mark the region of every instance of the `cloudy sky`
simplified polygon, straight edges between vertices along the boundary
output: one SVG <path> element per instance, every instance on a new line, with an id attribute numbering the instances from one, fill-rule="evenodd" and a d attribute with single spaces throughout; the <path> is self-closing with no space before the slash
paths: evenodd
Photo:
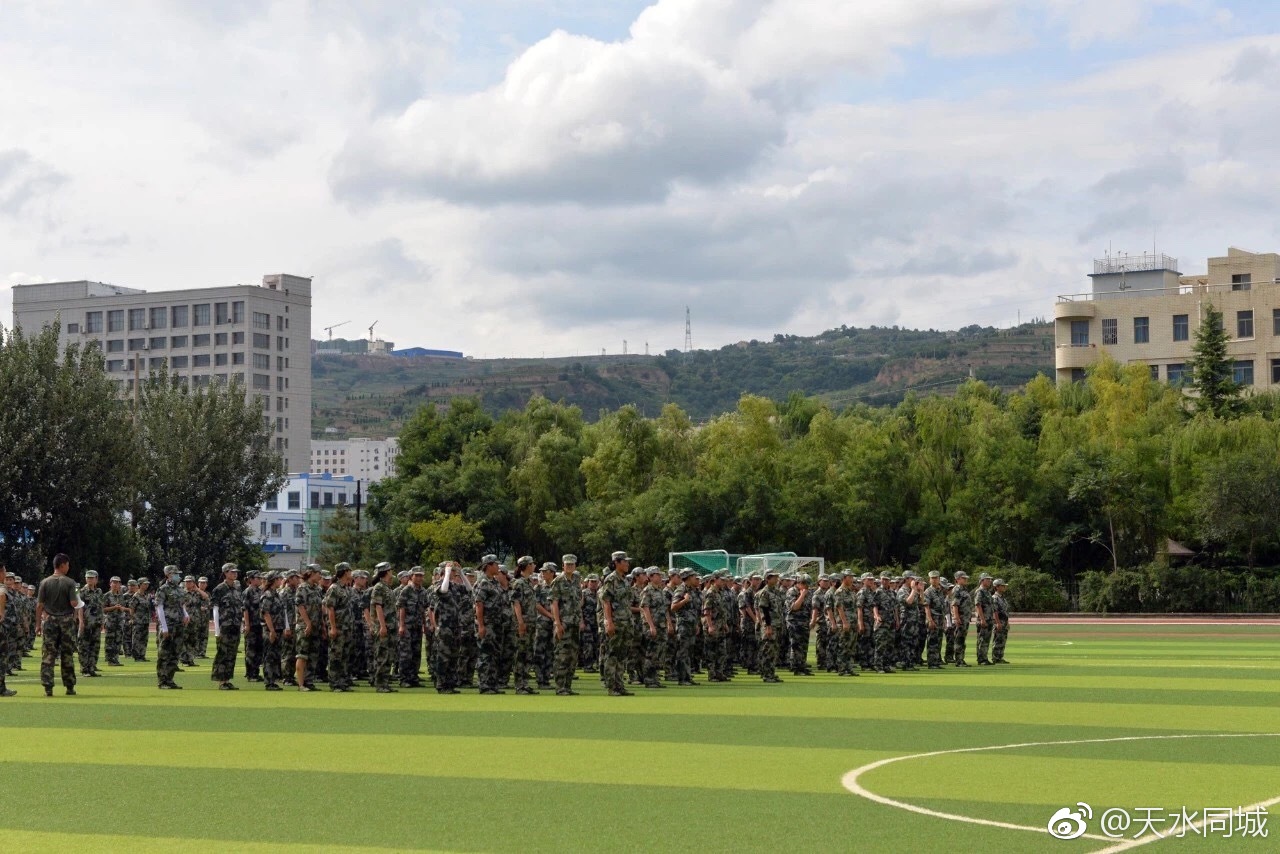
<path id="1" fill-rule="evenodd" d="M 460 349 L 474 355 L 546 355 L 681 347 L 685 305 L 692 309 L 695 346 L 869 324 L 952 328 L 1050 315 L 1053 295 L 1086 290 L 1090 260 L 1108 249 L 1138 253 L 1156 245 L 1194 273 L 1229 245 L 1280 252 L 1280 4 L 1221 0 L 684 0 L 470 0 L 452 3 L 321 0 L 120 0 L 110 3 L 3 0 L 0 24 L 0 283 L 90 279 L 156 290 L 257 281 L 268 271 L 315 276 L 314 328 L 351 320 L 334 334 L 354 337 L 370 324 L 398 344 Z M 0 292 L 0 320 L 11 318 L 8 287 Z"/>

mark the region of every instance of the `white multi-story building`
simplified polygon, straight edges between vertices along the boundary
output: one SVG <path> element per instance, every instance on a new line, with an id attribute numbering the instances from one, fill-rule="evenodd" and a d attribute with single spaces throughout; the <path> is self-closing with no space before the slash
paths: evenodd
<path id="1" fill-rule="evenodd" d="M 311 279 L 285 274 L 264 275 L 262 286 L 244 285 L 154 292 L 89 281 L 20 285 L 13 287 L 14 325 L 31 332 L 56 323 L 61 344 L 98 344 L 104 354 L 106 371 L 115 378 L 122 394 L 133 393 L 136 383 L 163 367 L 194 385 L 242 380 L 247 395 L 261 398 L 264 421 L 274 433 L 274 446 L 284 460 L 286 471 L 305 469 L 310 459 L 311 411 Z"/>
<path id="2" fill-rule="evenodd" d="M 396 475 L 396 463 L 399 453 L 398 438 L 393 437 L 385 439 L 357 438 L 342 440 L 312 440 L 311 445 L 311 474 L 351 475 L 370 482 L 376 482 Z"/>
<path id="3" fill-rule="evenodd" d="M 260 506 L 258 514 L 250 524 L 250 536 L 268 556 L 269 564 L 276 569 L 297 568 L 311 561 L 319 549 L 329 516 L 338 508 L 362 508 L 366 499 L 368 482 L 355 476 L 316 475 L 303 473 L 290 475 L 279 491 Z"/>

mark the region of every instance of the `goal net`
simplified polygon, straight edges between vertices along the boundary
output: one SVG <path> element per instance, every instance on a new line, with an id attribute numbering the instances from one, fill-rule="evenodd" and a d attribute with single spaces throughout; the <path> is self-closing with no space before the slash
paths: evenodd
<path id="1" fill-rule="evenodd" d="M 738 556 L 736 560 L 735 574 L 740 577 L 754 573 L 764 574 L 770 571 L 775 571 L 785 575 L 791 573 L 805 573 L 814 581 L 825 572 L 825 558 L 810 556 L 799 556 L 794 553 L 784 553 L 763 554 Z"/>

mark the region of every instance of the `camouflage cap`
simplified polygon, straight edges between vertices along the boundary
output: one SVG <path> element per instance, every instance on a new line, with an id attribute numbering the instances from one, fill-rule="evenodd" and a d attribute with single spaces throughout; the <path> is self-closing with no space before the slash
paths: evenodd
<path id="1" fill-rule="evenodd" d="M 931 570 L 933 571 L 929 571 L 928 576 L 930 578 L 940 578 L 941 576 L 940 572 L 936 570 Z"/>
<path id="2" fill-rule="evenodd" d="M 983 571 L 978 578 L 979 581 L 992 579 L 994 577 L 989 574 Z"/>
<path id="3" fill-rule="evenodd" d="M 85 579 L 92 577 L 94 578 L 98 577 L 98 573 L 94 570 L 90 570 L 85 573 Z"/>
<path id="4" fill-rule="evenodd" d="M 681 575 L 682 580 L 686 580 L 692 577 L 697 577 L 700 575 L 698 571 L 691 568 L 684 570 Z"/>
<path id="5" fill-rule="evenodd" d="M 518 558 L 517 563 L 517 569 L 530 565 L 537 565 L 535 560 L 532 556 L 526 555 Z"/>
<path id="6" fill-rule="evenodd" d="M 283 576 L 286 580 L 292 577 L 297 577 L 299 574 L 297 570 L 293 569 L 289 569 L 284 572 Z"/>
<path id="7" fill-rule="evenodd" d="M 409 570 L 403 570 L 396 573 L 397 578 L 402 580 L 407 578 L 411 575 Z"/>
<path id="8" fill-rule="evenodd" d="M 748 580 L 763 580 L 763 575 L 759 572 L 753 572 L 748 576 Z"/>
<path id="9" fill-rule="evenodd" d="M 245 574 L 246 580 L 251 580 L 259 578 L 259 573 L 255 570 L 248 570 Z"/>
<path id="10" fill-rule="evenodd" d="M 1008 583 L 1004 579 L 1000 578 L 996 578 L 993 582 L 993 586 L 998 587 L 1008 586 Z"/>
<path id="11" fill-rule="evenodd" d="M 480 559 L 479 564 L 481 568 L 490 564 L 498 564 L 498 558 L 496 554 L 486 554 Z"/>
<path id="12" fill-rule="evenodd" d="M 775 568 L 766 568 L 764 575 L 766 579 L 769 577 L 781 577 L 781 573 Z"/>
<path id="13" fill-rule="evenodd" d="M 902 574 L 902 579 L 911 579 L 916 577 L 915 573 L 910 570 L 905 570 Z"/>
<path id="14" fill-rule="evenodd" d="M 383 561 L 378 563 L 375 567 L 375 571 L 380 572 L 386 569 L 390 569 L 392 565 L 391 562 Z"/>
<path id="15" fill-rule="evenodd" d="M 206 576 L 202 576 L 197 579 L 198 584 L 199 583 L 206 583 L 208 582 L 208 578 Z"/>
<path id="16" fill-rule="evenodd" d="M 571 564 L 576 565 L 578 562 L 576 555 L 570 554 L 566 554 L 562 556 L 561 564 Z"/>
<path id="17" fill-rule="evenodd" d="M 611 561 L 615 562 L 618 561 L 630 561 L 630 559 L 626 552 L 621 550 L 612 552 L 611 557 Z"/>
<path id="18" fill-rule="evenodd" d="M 942 580 L 941 586 L 947 589 L 952 589 L 955 585 L 951 582 L 945 579 Z"/>
<path id="19" fill-rule="evenodd" d="M 883 571 L 879 573 L 879 578 L 883 580 L 886 579 L 891 579 L 892 575 L 888 572 Z"/>
<path id="20" fill-rule="evenodd" d="M 586 576 L 586 582 L 599 582 L 599 577 L 596 573 L 591 573 Z"/>
<path id="21" fill-rule="evenodd" d="M 121 582 L 121 578 L 118 576 L 115 576 L 111 577 L 110 582 L 115 583 L 117 583 Z"/>
<path id="22" fill-rule="evenodd" d="M 554 573 L 558 572 L 559 568 L 554 562 L 547 561 L 543 564 L 540 569 L 541 572 L 549 572 Z"/>
<path id="23" fill-rule="evenodd" d="M 128 585 L 132 586 L 136 586 L 139 582 L 134 578 L 129 578 L 127 582 Z"/>
<path id="24" fill-rule="evenodd" d="M 666 571 L 656 565 L 648 567 L 647 572 L 651 576 L 656 574 L 659 575 L 665 575 Z"/>
<path id="25" fill-rule="evenodd" d="M 411 576 L 416 575 L 420 575 L 425 576 L 425 571 L 423 567 L 418 565 L 411 567 L 410 572 L 409 570 Z"/>
<path id="26" fill-rule="evenodd" d="M 163 574 L 167 576 L 176 574 L 180 574 L 179 566 L 172 564 L 163 566 Z"/>
<path id="27" fill-rule="evenodd" d="M 276 580 L 280 577 L 276 571 L 268 571 L 262 576 L 267 582 L 272 582 Z"/>
<path id="28" fill-rule="evenodd" d="M 351 570 L 351 564 L 347 562 L 338 562 L 333 568 L 335 572 L 345 569 Z"/>
<path id="29" fill-rule="evenodd" d="M 196 581 L 195 576 L 188 575 L 183 578 L 183 583 L 195 583 Z"/>
<path id="30" fill-rule="evenodd" d="M 963 578 L 967 580 L 969 576 L 966 571 L 960 570 L 954 573 L 954 578 L 958 580 L 959 579 Z"/>
<path id="31" fill-rule="evenodd" d="M 310 571 L 320 571 L 321 567 L 318 563 L 308 563 L 304 568 Z"/>
<path id="32" fill-rule="evenodd" d="M 232 572 L 238 572 L 238 567 L 235 563 L 231 562 L 227 562 L 222 565 L 221 569 L 223 573 Z"/>

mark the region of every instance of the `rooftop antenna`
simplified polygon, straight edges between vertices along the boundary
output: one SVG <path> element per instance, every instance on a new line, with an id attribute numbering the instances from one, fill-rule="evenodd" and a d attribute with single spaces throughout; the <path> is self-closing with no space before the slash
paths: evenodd
<path id="1" fill-rule="evenodd" d="M 691 315 L 689 307 L 686 306 L 685 338 L 684 339 L 684 352 L 687 353 L 691 352 L 692 346 L 691 321 Z"/>

